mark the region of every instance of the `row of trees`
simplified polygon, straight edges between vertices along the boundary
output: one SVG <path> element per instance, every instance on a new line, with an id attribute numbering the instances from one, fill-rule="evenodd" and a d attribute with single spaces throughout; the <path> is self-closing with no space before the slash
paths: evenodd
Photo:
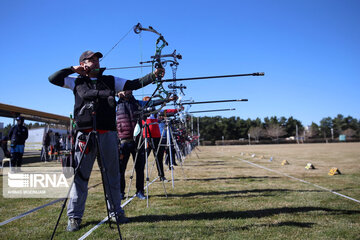
<path id="1" fill-rule="evenodd" d="M 254 120 L 250 119 L 242 119 L 238 117 L 223 118 L 219 116 L 213 117 L 199 117 L 200 124 L 199 125 L 201 137 L 202 140 L 214 142 L 217 140 L 231 140 L 248 139 L 249 136 L 256 141 L 263 139 L 270 139 L 275 140 L 281 138 L 296 136 L 300 137 L 304 139 L 311 138 L 326 138 L 324 139 L 338 138 L 340 134 L 346 135 L 349 138 L 360 138 L 360 120 L 354 118 L 350 116 L 345 117 L 339 113 L 335 118 L 327 117 L 322 119 L 319 124 L 312 122 L 311 126 L 305 126 L 298 120 L 292 117 L 287 118 L 283 117 L 279 118 L 275 116 L 270 117 L 266 117 L 262 121 L 259 117 Z M 45 124 L 36 122 L 34 123 L 25 124 L 29 129 L 41 127 L 45 126 Z M 8 124 L 3 130 L 3 136 L 8 134 L 12 125 Z M 196 123 L 193 130 L 193 132 L 196 132 Z"/>
<path id="2" fill-rule="evenodd" d="M 298 120 L 292 117 L 287 118 L 283 117 L 279 118 L 275 116 L 271 117 L 267 117 L 262 121 L 259 117 L 254 120 L 250 119 L 242 119 L 238 117 L 223 118 L 219 116 L 213 117 L 199 117 L 200 122 L 199 127 L 202 140 L 214 142 L 221 139 L 230 140 L 247 139 L 249 136 L 253 139 L 257 141 L 261 139 L 270 139 L 275 140 L 280 138 L 295 137 L 297 136 L 304 139 L 311 138 L 338 138 L 341 134 L 345 135 L 349 138 L 360 138 L 360 120 L 354 118 L 350 116 L 345 117 L 339 113 L 335 118 L 328 117 L 321 120 L 319 124 L 312 122 L 311 126 L 305 126 Z"/>

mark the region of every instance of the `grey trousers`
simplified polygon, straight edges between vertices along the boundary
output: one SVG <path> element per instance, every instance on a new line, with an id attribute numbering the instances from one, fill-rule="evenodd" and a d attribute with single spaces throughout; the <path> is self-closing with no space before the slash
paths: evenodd
<path id="1" fill-rule="evenodd" d="M 100 146 L 103 165 L 103 170 L 105 170 L 104 177 L 104 183 L 108 198 L 110 202 L 110 212 L 116 212 L 119 214 L 123 214 L 124 212 L 121 207 L 120 186 L 119 159 L 118 161 L 118 139 L 115 131 L 111 131 L 106 133 L 98 134 L 99 138 L 99 146 Z M 96 145 L 95 136 L 91 140 L 91 146 L 85 154 L 79 169 L 78 168 L 79 173 L 75 176 L 74 183 L 71 189 L 69 202 L 67 210 L 67 214 L 69 218 L 82 218 L 85 208 L 85 204 L 88 193 L 88 182 L 97 153 L 98 150 Z M 76 137 L 75 148 L 75 160 L 79 163 L 81 155 L 81 151 L 79 145 L 79 137 L 81 133 L 80 131 Z"/>

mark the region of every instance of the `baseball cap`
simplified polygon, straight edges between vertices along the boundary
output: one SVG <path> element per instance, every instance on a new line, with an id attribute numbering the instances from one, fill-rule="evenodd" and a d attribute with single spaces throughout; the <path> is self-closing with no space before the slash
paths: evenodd
<path id="1" fill-rule="evenodd" d="M 16 120 L 24 120 L 24 118 L 20 116 L 16 117 Z"/>
<path id="2" fill-rule="evenodd" d="M 103 54 L 99 52 L 95 52 L 88 50 L 84 52 L 83 52 L 80 57 L 79 59 L 79 63 L 83 62 L 86 59 L 90 58 L 95 55 L 99 58 L 102 58 L 103 56 Z"/>

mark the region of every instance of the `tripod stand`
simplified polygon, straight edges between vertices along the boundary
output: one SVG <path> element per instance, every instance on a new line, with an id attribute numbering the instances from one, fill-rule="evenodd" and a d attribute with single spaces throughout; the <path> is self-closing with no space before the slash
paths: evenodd
<path id="1" fill-rule="evenodd" d="M 130 177 L 130 181 L 127 195 L 129 195 L 129 193 L 136 164 L 137 160 L 138 162 L 139 151 L 143 151 L 145 155 L 146 173 L 146 190 L 147 208 L 149 205 L 149 177 L 148 158 L 148 149 L 153 150 L 154 157 L 158 167 L 158 173 L 162 172 L 163 174 L 163 169 L 160 169 L 160 163 L 157 156 L 157 152 L 155 152 L 155 146 L 151 133 L 149 126 L 150 125 L 155 124 L 159 124 L 156 122 L 148 124 L 145 120 L 144 123 L 140 132 L 141 136 L 140 136 L 137 148 L 134 162 L 134 166 L 132 170 L 132 173 Z M 165 194 L 167 198 L 167 194 L 165 186 L 164 181 L 165 180 L 161 179 Z"/>
<path id="2" fill-rule="evenodd" d="M 164 129 L 161 136 L 157 152 L 158 150 L 159 152 L 160 146 L 165 146 L 168 150 L 167 157 L 169 157 L 169 162 L 171 173 L 172 184 L 172 188 L 174 188 L 174 167 L 175 159 L 173 159 L 173 155 L 177 155 L 180 160 L 180 163 L 183 174 L 184 174 L 182 163 L 183 157 L 174 137 L 171 126 L 170 125 L 170 121 L 167 117 L 164 121 L 165 125 Z M 165 133 L 166 135 L 166 144 L 162 144 L 164 137 Z M 173 151 L 175 151 L 175 154 L 173 154 Z"/>
<path id="3" fill-rule="evenodd" d="M 109 178 L 108 172 L 113 175 L 114 171 L 119 172 L 119 169 L 109 165 L 112 163 L 105 164 L 104 155 L 110 159 L 112 154 L 116 154 L 111 158 L 115 160 L 112 164 L 118 162 L 117 147 L 115 152 L 107 151 L 112 149 L 102 149 L 105 145 L 100 143 L 105 141 L 111 143 L 113 137 L 116 143 L 116 133 L 111 131 L 107 133 L 99 134 L 96 128 L 96 104 L 94 101 L 84 105 L 80 111 L 81 116 L 86 109 L 91 111 L 93 126 L 92 130 L 85 136 L 85 134 L 81 132 L 77 132 L 75 146 L 78 147 L 81 140 L 85 142 L 84 147 L 78 151 L 75 152 L 75 157 L 79 160 L 74 175 L 74 179 L 64 201 L 56 224 L 53 231 L 51 239 L 54 238 L 56 230 L 69 197 L 77 197 L 79 202 L 83 199 L 83 204 L 79 203 L 77 207 L 75 202 L 69 202 L 74 211 L 83 211 L 84 210 L 87 192 L 81 192 L 81 188 L 87 187 L 87 183 L 96 157 L 97 157 L 97 162 L 100 169 L 102 179 L 105 202 L 108 218 L 110 228 L 111 228 L 110 213 L 114 213 L 118 232 L 120 239 L 122 239 L 119 223 L 120 194 L 116 193 L 117 189 L 120 193 L 120 185 L 118 190 L 116 184 L 121 179 L 115 179 Z"/>

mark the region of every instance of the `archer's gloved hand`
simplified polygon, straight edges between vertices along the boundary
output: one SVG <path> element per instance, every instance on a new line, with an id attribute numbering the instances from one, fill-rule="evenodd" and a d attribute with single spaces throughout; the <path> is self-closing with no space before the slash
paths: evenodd
<path id="1" fill-rule="evenodd" d="M 156 68 L 154 72 L 153 72 L 156 78 L 160 77 L 163 78 L 165 74 L 165 69 L 163 68 L 157 68 L 157 70 Z"/>

